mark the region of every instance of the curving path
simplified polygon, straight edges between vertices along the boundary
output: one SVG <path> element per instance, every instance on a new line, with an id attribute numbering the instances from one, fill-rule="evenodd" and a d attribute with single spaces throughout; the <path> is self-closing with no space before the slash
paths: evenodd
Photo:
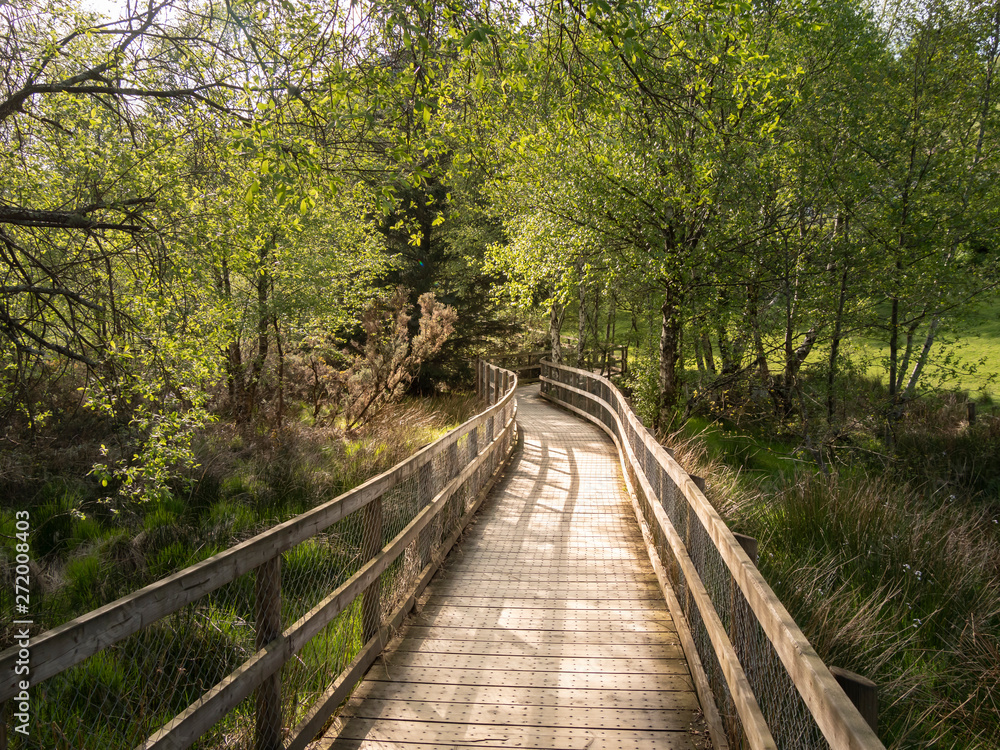
<path id="1" fill-rule="evenodd" d="M 610 440 L 595 427 L 541 400 L 536 385 L 518 389 L 518 420 L 524 443 L 465 537 L 429 587 L 420 609 L 373 667 L 319 747 L 418 750 L 433 748 L 490 748 L 666 750 L 709 747 L 701 723 L 698 703 L 674 626 L 653 574 L 621 475 L 617 452 Z"/>

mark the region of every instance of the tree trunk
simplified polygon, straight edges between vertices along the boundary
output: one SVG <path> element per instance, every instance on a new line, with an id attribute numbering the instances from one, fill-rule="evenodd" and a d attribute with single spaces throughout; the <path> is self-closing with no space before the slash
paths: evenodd
<path id="1" fill-rule="evenodd" d="M 270 239 L 262 245 L 259 251 L 256 283 L 257 309 L 257 351 L 250 365 L 241 413 L 242 418 L 249 418 L 257 406 L 260 385 L 269 349 L 269 329 L 271 321 L 271 314 L 269 310 L 269 300 L 273 282 L 268 265 L 270 253 L 277 238 L 273 234 Z"/>
<path id="2" fill-rule="evenodd" d="M 784 367 L 778 382 L 779 418 L 788 418 L 794 409 L 793 394 L 797 370 L 797 365 L 794 348 L 799 282 L 797 271 L 793 279 L 793 265 L 797 269 L 797 262 L 792 264 L 786 247 L 784 284 L 785 296 L 785 319 L 783 347 L 784 351 Z M 803 210 L 800 209 L 799 223 L 799 239 L 803 242 L 804 230 Z"/>
<path id="3" fill-rule="evenodd" d="M 655 428 L 664 430 L 670 422 L 678 399 L 679 373 L 682 362 L 680 347 L 680 336 L 679 301 L 676 289 L 672 284 L 666 284 L 664 291 L 664 301 L 661 307 L 661 320 L 659 374 L 659 406 Z"/>
<path id="4" fill-rule="evenodd" d="M 898 347 L 899 317 L 899 299 L 894 297 L 891 300 L 890 326 L 889 347 L 889 396 L 894 405 L 896 401 L 897 383 Z"/>
<path id="5" fill-rule="evenodd" d="M 902 398 L 906 400 L 912 399 L 914 395 L 916 386 L 928 358 L 929 352 L 935 339 L 937 329 L 940 322 L 940 316 L 934 316 L 932 320 L 921 351 L 908 380 L 902 394 Z"/>
<path id="6" fill-rule="evenodd" d="M 233 337 L 228 344 L 226 350 L 226 378 L 229 401 L 235 412 L 238 411 L 243 400 L 244 377 L 241 346 L 239 338 L 239 331 L 232 331 Z M 232 293 L 230 273 L 227 260 L 223 256 L 217 279 L 220 294 L 228 303 L 232 298 Z"/>
<path id="7" fill-rule="evenodd" d="M 763 343 L 758 311 L 759 303 L 759 286 L 755 277 L 748 288 L 747 311 L 747 319 L 752 332 L 757 367 L 763 387 L 770 392 L 772 388 L 772 380 Z"/>
<path id="8" fill-rule="evenodd" d="M 834 327 L 829 356 L 829 363 L 827 379 L 827 408 L 828 422 L 833 423 L 835 407 L 835 381 L 841 337 L 844 311 L 846 301 L 847 281 L 848 275 L 845 269 L 841 274 L 838 304 L 834 322 Z"/>
<path id="9" fill-rule="evenodd" d="M 561 330 L 565 315 L 565 307 L 553 299 L 550 309 L 549 322 L 549 334 L 551 349 L 551 361 L 560 365 L 563 361 L 561 349 Z"/>
<path id="10" fill-rule="evenodd" d="M 913 352 L 914 337 L 919 324 L 919 318 L 907 326 L 905 338 L 905 343 L 902 354 L 897 365 L 897 380 L 895 384 L 895 391 L 898 395 L 900 402 L 902 402 L 902 397 L 903 383 Z"/>
<path id="11" fill-rule="evenodd" d="M 272 320 L 275 332 L 275 341 L 278 357 L 278 397 L 276 421 L 279 430 L 282 429 L 285 404 L 284 399 L 285 361 L 278 320 L 277 315 L 272 315 Z"/>
<path id="12" fill-rule="evenodd" d="M 614 321 L 616 314 L 616 301 L 613 293 L 609 298 L 609 308 L 607 317 L 602 362 L 602 374 L 610 374 L 611 371 L 609 363 L 610 351 L 614 344 Z"/>
<path id="13" fill-rule="evenodd" d="M 725 326 L 721 321 L 717 323 L 716 332 L 720 352 L 721 366 L 721 375 L 731 374 L 736 371 L 737 365 L 734 360 L 733 353 L 733 348 L 728 339 L 726 332 Z"/>
<path id="14" fill-rule="evenodd" d="M 599 324 L 601 300 L 601 291 L 600 287 L 593 288 L 593 304 L 589 322 L 589 334 L 588 339 L 591 343 L 591 349 L 597 352 L 600 348 L 600 324 Z M 594 360 L 593 365 L 596 367 L 598 363 Z"/>
<path id="15" fill-rule="evenodd" d="M 700 334 L 702 342 L 702 350 L 705 360 L 705 365 L 709 373 L 714 376 L 717 373 L 711 341 L 707 331 L 702 327 Z"/>

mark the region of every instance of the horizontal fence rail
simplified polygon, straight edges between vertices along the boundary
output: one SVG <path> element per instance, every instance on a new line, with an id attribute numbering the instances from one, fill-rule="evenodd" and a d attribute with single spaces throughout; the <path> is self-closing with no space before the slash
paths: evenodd
<path id="1" fill-rule="evenodd" d="M 668 600 L 682 611 L 688 625 L 687 648 L 688 654 L 706 712 L 717 750 L 722 748 L 876 750 L 884 747 L 764 580 L 750 556 L 705 497 L 701 488 L 651 435 L 612 383 L 594 373 L 543 361 L 541 376 L 542 396 L 598 424 L 619 444 L 627 480 L 633 489 L 654 563 L 669 582 Z"/>
<path id="2" fill-rule="evenodd" d="M 308 746 L 361 678 L 414 603 L 500 473 L 514 447 L 517 377 L 512 373 L 482 362 L 477 364 L 479 394 L 490 404 L 487 409 L 384 473 L 342 495 L 250 539 L 29 641 L 30 671 L 14 670 L 23 655 L 17 646 L 0 653 L 0 701 L 5 725 L 21 704 L 31 707 L 26 731 L 9 731 L 0 746 L 19 748 L 243 748 L 291 750 Z"/>

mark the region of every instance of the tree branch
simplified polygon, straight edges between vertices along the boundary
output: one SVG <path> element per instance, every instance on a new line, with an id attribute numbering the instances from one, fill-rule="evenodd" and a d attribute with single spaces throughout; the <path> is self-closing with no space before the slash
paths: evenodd
<path id="1" fill-rule="evenodd" d="M 100 305 L 90 301 L 79 294 L 69 290 L 35 285 L 26 285 L 4 286 L 0 286 L 0 295 L 18 294 L 27 293 L 38 295 L 59 295 L 65 297 L 94 311 L 103 312 L 105 308 Z"/>
<path id="2" fill-rule="evenodd" d="M 144 231 L 143 227 L 133 224 L 100 221 L 90 218 L 86 214 L 103 209 L 119 209 L 126 205 L 135 205 L 137 201 L 145 201 L 149 199 L 138 199 L 121 204 L 93 204 L 74 211 L 59 211 L 30 209 L 4 205 L 0 205 L 0 224 L 40 228 L 52 228 L 98 230 L 109 230 L 136 233 Z"/>

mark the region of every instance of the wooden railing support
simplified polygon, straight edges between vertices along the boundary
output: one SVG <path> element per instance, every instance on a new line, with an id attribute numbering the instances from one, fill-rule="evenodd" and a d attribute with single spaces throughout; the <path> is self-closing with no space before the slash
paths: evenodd
<path id="1" fill-rule="evenodd" d="M 758 560 L 758 543 L 757 539 L 746 535 L 734 532 L 734 537 L 746 553 L 755 566 Z"/>
<path id="2" fill-rule="evenodd" d="M 281 555 L 267 561 L 256 569 L 255 591 L 256 627 L 255 648 L 259 651 L 281 634 Z M 265 679 L 256 691 L 255 750 L 281 750 L 282 740 L 280 670 Z"/>
<path id="3" fill-rule="evenodd" d="M 877 685 L 869 679 L 848 670 L 836 667 L 830 667 L 830 671 L 851 701 L 856 707 L 873 731 L 877 733 L 878 727 L 878 708 Z"/>
<path id="4" fill-rule="evenodd" d="M 364 507 L 363 514 L 362 545 L 364 560 L 368 561 L 376 556 L 382 548 L 383 524 L 382 500 L 380 496 Z M 381 623 L 381 576 L 377 576 L 365 590 L 362 599 L 362 619 L 363 641 L 367 642 L 378 633 Z"/>

